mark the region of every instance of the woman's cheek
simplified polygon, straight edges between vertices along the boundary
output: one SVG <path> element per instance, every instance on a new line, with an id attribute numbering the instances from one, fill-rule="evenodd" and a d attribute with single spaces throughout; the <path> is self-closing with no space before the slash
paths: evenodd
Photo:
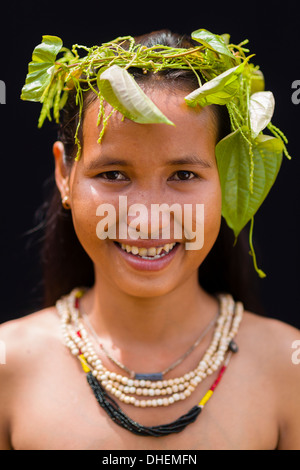
<path id="1" fill-rule="evenodd" d="M 97 215 L 97 207 L 104 202 L 101 198 L 98 193 L 90 182 L 82 182 L 78 183 L 74 179 L 71 196 L 72 206 L 72 214 L 73 222 L 76 234 L 84 248 L 92 243 L 94 244 L 99 242 L 96 231 L 97 225 L 99 218 Z"/>
<path id="2" fill-rule="evenodd" d="M 220 187 L 217 184 L 212 190 L 212 191 L 207 193 L 204 202 L 204 250 L 208 253 L 212 247 L 219 233 L 221 222 L 222 200 Z"/>

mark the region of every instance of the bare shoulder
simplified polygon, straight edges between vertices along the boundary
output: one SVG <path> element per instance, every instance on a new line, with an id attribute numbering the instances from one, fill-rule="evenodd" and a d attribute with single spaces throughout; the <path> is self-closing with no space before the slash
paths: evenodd
<path id="1" fill-rule="evenodd" d="M 51 307 L 33 313 L 15 320 L 9 321 L 0 325 L 0 339 L 5 355 L 5 365 L 0 370 L 1 376 L 5 375 L 6 379 L 17 376 L 22 371 L 27 369 L 33 361 L 39 361 L 43 355 L 49 355 L 50 350 L 57 347 L 60 332 L 59 325 L 59 317 L 55 307 Z"/>
<path id="2" fill-rule="evenodd" d="M 7 366 L 12 360 L 15 365 L 15 360 L 21 359 L 25 355 L 31 351 L 34 352 L 35 348 L 34 345 L 39 345 L 47 339 L 58 337 L 59 333 L 59 318 L 55 307 L 51 307 L 38 311 L 18 319 L 9 321 L 0 325 L 0 339 L 6 347 L 7 361 Z"/>
<path id="3" fill-rule="evenodd" d="M 283 359 L 286 354 L 291 358 L 292 344 L 295 341 L 300 339 L 300 330 L 280 320 L 260 316 L 254 313 L 245 311 L 244 318 L 241 325 L 240 333 L 245 341 L 249 339 L 252 345 L 258 343 L 263 352 L 269 351 L 272 355 L 268 354 L 267 357 L 271 360 L 274 355 L 278 355 L 277 359 Z"/>
<path id="4" fill-rule="evenodd" d="M 0 381 L 1 385 L 0 390 L 0 449 L 10 449 L 10 435 L 11 423 L 15 399 L 17 392 L 30 377 L 30 371 L 33 370 L 33 366 L 43 361 L 43 356 L 49 355 L 49 353 L 57 347 L 59 336 L 59 319 L 54 306 L 31 314 L 16 320 L 9 321 L 0 325 L 0 344 L 1 348 Z"/>
<path id="5" fill-rule="evenodd" d="M 300 336 L 300 330 L 290 325 L 279 320 L 263 317 L 246 311 L 242 322 L 240 330 L 237 336 L 237 341 L 241 344 L 244 351 L 245 357 L 255 361 L 257 369 L 264 374 L 266 386 L 271 383 L 274 394 L 279 432 L 280 437 L 278 445 L 278 448 L 284 450 L 300 449 Z"/>
<path id="6" fill-rule="evenodd" d="M 263 317 L 250 312 L 245 312 L 237 338 L 237 340 L 242 342 L 244 348 L 248 355 L 258 359 L 261 363 L 261 367 L 265 367 L 277 377 L 281 374 L 287 375 L 291 374 L 295 381 L 300 373 L 300 367 L 296 368 L 294 359 L 297 353 L 294 349 L 300 348 L 300 330 L 282 321 L 271 318 Z"/>

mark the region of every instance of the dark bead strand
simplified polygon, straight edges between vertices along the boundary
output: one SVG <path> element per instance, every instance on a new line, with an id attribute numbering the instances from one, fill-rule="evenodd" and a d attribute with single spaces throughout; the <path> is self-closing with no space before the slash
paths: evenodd
<path id="1" fill-rule="evenodd" d="M 87 373 L 87 380 L 98 402 L 115 423 L 137 435 L 146 436 L 158 437 L 180 432 L 188 425 L 195 421 L 202 410 L 202 408 L 198 406 L 194 406 L 187 414 L 183 415 L 178 419 L 170 423 L 164 425 L 149 427 L 144 426 L 136 422 L 126 415 L 117 404 L 112 397 L 109 396 L 101 385 L 91 373 Z"/>

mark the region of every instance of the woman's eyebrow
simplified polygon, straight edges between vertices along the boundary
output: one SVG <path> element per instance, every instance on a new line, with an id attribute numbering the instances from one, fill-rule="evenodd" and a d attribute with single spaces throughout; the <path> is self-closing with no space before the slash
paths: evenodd
<path id="1" fill-rule="evenodd" d="M 185 164 L 192 165 L 197 165 L 202 167 L 203 168 L 211 168 L 212 166 L 211 162 L 199 156 L 193 155 L 189 155 L 191 156 L 186 156 L 182 158 L 167 161 L 165 164 L 170 166 L 173 165 L 187 165 Z"/>
<path id="2" fill-rule="evenodd" d="M 181 165 L 197 165 L 203 168 L 211 168 L 212 166 L 211 162 L 198 156 L 194 155 L 189 155 L 191 156 L 186 156 L 181 158 L 173 159 L 162 163 L 162 165 L 170 166 Z M 125 166 L 129 167 L 134 165 L 133 163 L 122 159 L 113 159 L 109 157 L 101 157 L 101 158 L 88 162 L 85 166 L 87 170 L 91 170 L 98 169 L 102 167 L 111 166 Z"/>

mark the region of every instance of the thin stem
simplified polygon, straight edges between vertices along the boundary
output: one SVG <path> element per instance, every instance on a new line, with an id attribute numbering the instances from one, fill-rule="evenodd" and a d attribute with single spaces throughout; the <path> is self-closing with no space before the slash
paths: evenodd
<path id="1" fill-rule="evenodd" d="M 261 279 L 266 277 L 266 275 L 262 270 L 258 268 L 257 264 L 256 257 L 253 245 L 253 235 L 254 221 L 254 217 L 252 217 L 251 220 L 251 222 L 249 234 L 249 239 L 250 253 L 253 258 L 253 262 L 255 269 Z"/>

